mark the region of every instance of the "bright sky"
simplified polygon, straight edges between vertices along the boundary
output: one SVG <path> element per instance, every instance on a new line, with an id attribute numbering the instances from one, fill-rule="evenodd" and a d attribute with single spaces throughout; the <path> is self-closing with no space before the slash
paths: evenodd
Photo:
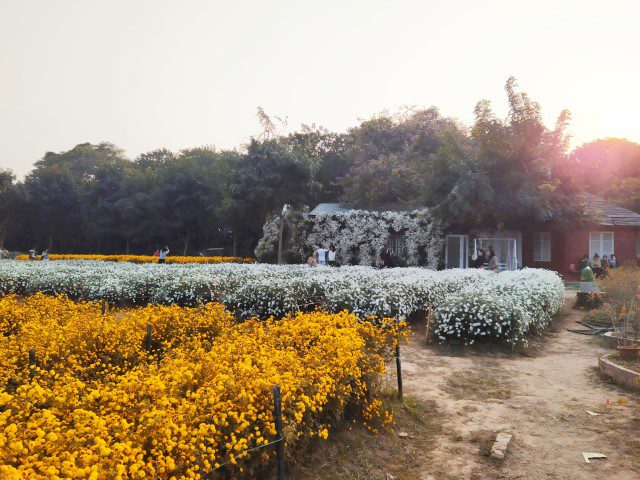
<path id="1" fill-rule="evenodd" d="M 437 106 L 443 114 L 471 124 L 475 102 L 488 97 L 500 115 L 506 114 L 504 83 L 511 74 L 516 76 L 522 89 L 540 102 L 550 127 L 563 107 L 571 110 L 574 145 L 603 136 L 625 136 L 640 142 L 640 35 L 638 31 L 640 1 L 540 0 L 535 2 L 493 1 L 440 1 L 322 0 L 219 1 L 211 0 L 0 0 L 0 164 L 22 175 L 47 151 L 62 151 L 82 142 L 110 141 L 125 149 L 129 157 L 163 146 L 174 150 L 207 144 L 223 148 L 239 146 L 259 131 L 255 107 L 262 106 L 268 114 L 288 118 L 290 130 L 311 122 L 339 132 L 382 110 L 396 111 L 404 105 Z"/>

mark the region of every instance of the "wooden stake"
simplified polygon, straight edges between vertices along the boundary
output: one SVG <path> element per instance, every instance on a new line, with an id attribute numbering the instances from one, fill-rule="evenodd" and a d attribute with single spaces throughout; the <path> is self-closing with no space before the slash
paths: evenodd
<path id="1" fill-rule="evenodd" d="M 403 399 L 402 372 L 401 371 L 400 349 L 399 342 L 399 336 L 396 342 L 395 352 L 397 372 L 398 391 L 398 395 L 399 401 Z"/>
<path id="2" fill-rule="evenodd" d="M 272 389 L 274 404 L 274 416 L 276 431 L 275 443 L 276 447 L 277 476 L 278 480 L 286 480 L 285 470 L 284 436 L 281 403 L 281 393 L 279 385 L 275 385 Z"/>
<path id="3" fill-rule="evenodd" d="M 430 339 L 429 335 L 430 333 L 430 326 L 432 321 L 433 309 L 433 304 L 430 304 L 428 308 L 426 320 L 426 326 L 425 343 L 428 344 Z"/>

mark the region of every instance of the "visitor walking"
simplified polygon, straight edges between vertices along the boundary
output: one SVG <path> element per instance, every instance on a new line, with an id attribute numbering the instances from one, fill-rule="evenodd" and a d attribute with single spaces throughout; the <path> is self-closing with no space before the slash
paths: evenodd
<path id="1" fill-rule="evenodd" d="M 315 251 L 313 251 L 311 255 L 307 260 L 307 265 L 312 268 L 318 267 L 316 266 L 318 265 L 317 258 L 317 252 Z"/>
<path id="2" fill-rule="evenodd" d="M 48 249 L 46 249 L 42 252 L 41 257 L 41 259 L 42 261 L 49 260 L 49 254 Z"/>
<path id="3" fill-rule="evenodd" d="M 165 245 L 164 249 L 161 249 L 159 253 L 158 262 L 158 263 L 162 264 L 166 263 L 166 258 L 170 251 L 168 247 L 168 246 Z"/>
<path id="4" fill-rule="evenodd" d="M 320 246 L 317 250 L 317 260 L 318 264 L 322 265 L 326 265 L 327 253 L 330 251 L 328 250 L 322 246 Z"/>
<path id="5" fill-rule="evenodd" d="M 336 257 L 336 249 L 334 244 L 330 244 L 329 250 L 327 254 L 329 267 L 330 266 L 337 266 Z"/>

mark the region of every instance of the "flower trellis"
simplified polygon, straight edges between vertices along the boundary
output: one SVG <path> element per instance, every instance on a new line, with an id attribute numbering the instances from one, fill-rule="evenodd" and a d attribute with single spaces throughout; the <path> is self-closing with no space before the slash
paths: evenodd
<path id="1" fill-rule="evenodd" d="M 321 214 L 313 216 L 287 215 L 286 223 L 291 233 L 289 249 L 300 263 L 305 260 L 305 256 L 313 247 L 322 246 L 328 248 L 331 243 L 335 245 L 339 262 L 343 264 L 374 265 L 380 252 L 384 246 L 388 245 L 393 234 L 400 234 L 404 239 L 406 247 L 406 258 L 400 259 L 410 266 L 424 266 L 435 269 L 441 261 L 444 243 L 443 223 L 427 209 L 406 212 L 351 210 L 341 214 Z M 263 236 L 254 253 L 259 261 L 273 260 L 277 248 L 280 217 L 273 217 L 266 222 L 263 231 Z"/>

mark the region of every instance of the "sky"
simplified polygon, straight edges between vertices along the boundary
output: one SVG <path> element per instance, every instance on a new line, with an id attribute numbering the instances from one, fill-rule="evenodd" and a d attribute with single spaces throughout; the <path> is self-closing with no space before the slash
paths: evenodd
<path id="1" fill-rule="evenodd" d="M 320 125 L 341 132 L 382 111 L 396 112 L 405 106 L 438 107 L 441 113 L 471 125 L 475 103 L 488 98 L 499 116 L 507 116 L 504 83 L 513 74 L 522 89 L 541 104 L 545 120 L 551 127 L 564 107 L 572 113 L 571 131 L 573 146 L 598 138 L 617 136 L 640 142 L 640 36 L 638 29 L 640 2 L 574 0 L 502 1 L 474 1 L 290 0 L 250 1 L 182 0 L 0 0 L 0 165 L 23 176 L 46 151 L 65 151 L 79 143 L 109 141 L 124 149 L 129 158 L 162 146 L 174 150 L 205 145 L 227 148 L 239 147 L 260 131 L 256 111 L 260 105 L 268 114 L 288 119 L 282 133 L 298 129 L 302 123 Z"/>

